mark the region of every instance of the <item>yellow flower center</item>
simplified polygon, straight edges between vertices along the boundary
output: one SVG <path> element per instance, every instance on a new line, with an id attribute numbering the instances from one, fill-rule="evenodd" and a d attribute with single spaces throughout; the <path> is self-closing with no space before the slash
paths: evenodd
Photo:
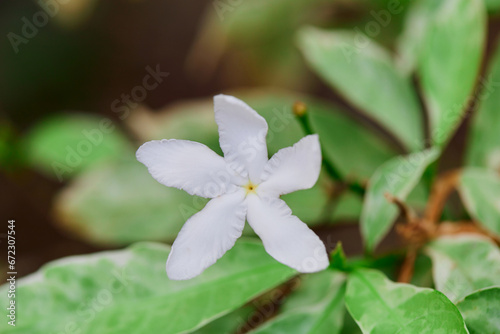
<path id="1" fill-rule="evenodd" d="M 246 193 L 246 195 L 253 193 L 256 193 L 256 188 L 257 190 L 258 185 L 255 184 L 250 181 L 243 187 L 245 189 Z"/>

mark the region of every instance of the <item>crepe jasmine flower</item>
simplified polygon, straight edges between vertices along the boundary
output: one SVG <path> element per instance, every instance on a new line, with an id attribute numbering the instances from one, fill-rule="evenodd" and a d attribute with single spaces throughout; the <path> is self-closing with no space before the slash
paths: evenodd
<path id="1" fill-rule="evenodd" d="M 203 209 L 188 219 L 175 240 L 166 264 L 167 275 L 170 279 L 181 280 L 193 278 L 213 264 L 235 244 L 236 239 L 240 237 L 246 220 L 261 239 L 266 251 L 278 261 L 301 272 L 315 272 L 326 268 L 329 263 L 324 244 L 309 227 L 294 215 L 280 196 L 297 190 L 311 188 L 317 181 L 321 166 L 321 155 L 318 135 L 306 136 L 292 146 L 280 150 L 269 160 L 266 142 L 268 126 L 264 118 L 242 101 L 232 96 L 219 95 L 214 97 L 215 119 L 218 125 L 221 148 L 225 157 L 220 156 L 203 144 L 185 140 L 153 140 L 142 145 L 137 152 L 137 159 L 148 167 L 149 173 L 159 182 L 167 186 L 179 188 L 191 194 L 211 199 Z"/>

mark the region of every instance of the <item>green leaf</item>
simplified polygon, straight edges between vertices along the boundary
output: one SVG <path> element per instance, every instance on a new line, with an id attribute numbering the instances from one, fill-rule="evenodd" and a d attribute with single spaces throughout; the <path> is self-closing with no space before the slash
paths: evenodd
<path id="1" fill-rule="evenodd" d="M 500 176 L 490 171 L 477 168 L 468 168 L 463 170 L 458 189 L 463 202 L 469 213 L 475 220 L 485 228 L 496 235 L 500 236 Z"/>
<path id="2" fill-rule="evenodd" d="M 365 242 L 366 248 L 372 252 L 377 245 L 389 230 L 398 214 L 398 210 L 396 206 L 388 201 L 384 194 L 389 194 L 401 200 L 405 200 L 408 195 L 417 184 L 428 165 L 435 161 L 440 153 L 439 149 L 431 149 L 411 154 L 405 157 L 399 156 L 388 161 L 378 168 L 370 180 L 365 198 L 361 219 L 361 231 Z"/>
<path id="3" fill-rule="evenodd" d="M 321 272 L 303 276 L 299 288 L 290 295 L 282 306 L 278 315 L 251 333 L 260 334 L 268 333 L 273 334 L 299 333 L 310 334 L 318 334 L 322 333 L 335 334 L 339 333 L 342 327 L 345 309 L 343 301 L 345 289 L 345 276 L 338 272 L 329 270 Z"/>
<path id="4" fill-rule="evenodd" d="M 329 182 L 322 171 L 316 185 L 313 188 L 299 191 L 288 194 L 281 197 L 292 210 L 294 215 L 311 225 L 321 220 L 323 211 L 328 199 L 326 184 Z"/>
<path id="5" fill-rule="evenodd" d="M 198 277 L 188 281 L 170 281 L 165 274 L 165 264 L 169 251 L 168 246 L 148 243 L 137 244 L 125 250 L 99 253 L 92 255 L 66 258 L 46 265 L 39 272 L 17 282 L 16 301 L 20 305 L 16 327 L 9 326 L 5 320 L 0 323 L 0 333 L 25 333 L 36 334 L 77 332 L 81 334 L 148 333 L 184 333 L 192 331 L 217 318 L 235 309 L 269 289 L 287 280 L 295 274 L 293 270 L 277 262 L 268 255 L 260 243 L 241 240 L 215 264 Z M 2 306 L 8 303 L 6 296 L 7 285 L 2 285 Z"/>
<path id="6" fill-rule="evenodd" d="M 255 311 L 255 307 L 251 305 L 246 305 L 209 323 L 203 327 L 191 333 L 194 334 L 203 334 L 226 333 L 240 333 L 242 329 L 246 328 L 247 323 L 252 317 Z"/>
<path id="7" fill-rule="evenodd" d="M 434 14 L 440 3 L 440 1 L 432 0 L 416 0 L 411 3 L 405 18 L 403 31 L 397 40 L 396 47 L 397 58 L 396 59 L 398 67 L 400 68 L 402 72 L 409 76 L 415 69 L 424 48 L 424 39 L 427 31 L 432 21 Z"/>
<path id="8" fill-rule="evenodd" d="M 444 293 L 451 301 L 455 302 L 463 298 L 470 293 L 476 290 L 493 286 L 500 285 L 500 251 L 497 246 L 485 238 L 477 235 L 462 234 L 455 236 L 442 237 L 434 241 L 427 246 L 426 250 L 433 262 L 433 276 L 436 289 Z"/>
<path id="9" fill-rule="evenodd" d="M 133 147 L 113 122 L 108 118 L 85 114 L 72 114 L 68 115 L 60 115 L 38 123 L 29 133 L 22 144 L 28 162 L 35 168 L 49 176 L 62 181 L 74 176 L 83 171 L 100 163 L 115 161 L 134 154 Z"/>
<path id="10" fill-rule="evenodd" d="M 443 146 L 448 140 L 460 122 L 473 89 L 479 69 L 484 48 L 486 25 L 486 18 L 483 0 L 456 0 L 454 1 L 440 1 L 423 41 L 424 49 L 419 60 L 418 72 L 420 76 L 424 99 L 429 111 L 430 132 L 433 143 L 438 146 Z"/>
<path id="11" fill-rule="evenodd" d="M 328 158 L 338 169 L 343 176 L 347 178 L 369 178 L 378 167 L 384 162 L 395 155 L 395 152 L 386 145 L 383 140 L 376 136 L 365 128 L 342 114 L 338 109 L 325 104 L 311 103 L 307 101 L 312 128 L 320 135 L 320 139 L 325 154 Z"/>
<path id="12" fill-rule="evenodd" d="M 455 306 L 441 293 L 432 289 L 420 288 L 407 284 L 394 283 L 389 280 L 380 272 L 373 270 L 357 270 L 349 276 L 345 300 L 350 313 L 365 334 L 415 333 L 415 334 L 440 332 L 448 334 L 455 333 L 468 333 L 461 315 Z"/>
<path id="13" fill-rule="evenodd" d="M 331 221 L 351 221 L 357 223 L 359 219 L 362 209 L 363 202 L 361 197 L 357 194 L 351 191 L 347 191 L 340 196 L 337 203 L 333 207 L 331 206 L 327 207 L 332 211 L 329 216 Z"/>
<path id="14" fill-rule="evenodd" d="M 471 166 L 484 167 L 496 170 L 500 170 L 500 113 L 498 113 L 498 102 L 500 98 L 500 45 L 496 50 L 492 57 L 491 63 L 486 78 L 480 80 L 479 84 L 481 89 L 480 95 L 478 97 L 478 107 L 471 123 L 466 160 L 466 164 Z"/>
<path id="15" fill-rule="evenodd" d="M 331 252 L 330 257 L 330 268 L 332 268 L 336 269 L 340 271 L 346 271 L 349 269 L 346 256 L 345 255 L 342 245 L 343 244 L 339 241 L 336 246 L 334 250 Z"/>
<path id="16" fill-rule="evenodd" d="M 352 103 L 388 129 L 411 150 L 420 150 L 423 146 L 423 121 L 417 98 L 409 80 L 396 70 L 391 56 L 384 50 L 366 37 L 359 41 L 360 37 L 354 32 L 344 31 L 325 31 L 313 28 L 305 28 L 300 31 L 299 38 L 299 46 L 312 69 L 334 88 L 342 94 Z"/>
<path id="17" fill-rule="evenodd" d="M 57 220 L 63 228 L 91 243 L 102 245 L 124 245 L 137 241 L 173 241 L 182 226 L 190 216 L 202 209 L 207 200 L 198 197 L 194 197 L 178 189 L 165 187 L 152 178 L 142 164 L 135 161 L 96 167 L 73 180 L 56 198 L 54 205 Z"/>
<path id="18" fill-rule="evenodd" d="M 465 297 L 465 299 L 457 303 L 457 306 L 464 318 L 466 324 L 471 334 L 496 333 L 500 333 L 500 287 L 494 287 L 490 288 L 479 290 Z"/>

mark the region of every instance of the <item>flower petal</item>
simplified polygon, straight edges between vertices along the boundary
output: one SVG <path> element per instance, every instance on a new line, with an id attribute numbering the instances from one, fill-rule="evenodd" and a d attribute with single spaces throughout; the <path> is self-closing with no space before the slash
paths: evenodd
<path id="1" fill-rule="evenodd" d="M 267 121 L 254 110 L 242 101 L 234 97 L 225 95 L 218 95 L 214 97 L 215 115 L 215 119 L 219 128 L 220 143 L 226 162 L 237 172 L 244 177 L 249 177 L 252 182 L 256 183 L 260 182 L 260 175 L 268 158 L 266 139 L 268 128 Z"/>
<path id="2" fill-rule="evenodd" d="M 274 198 L 262 198 L 255 195 L 249 195 L 247 199 L 248 206 L 247 219 L 250 225 L 256 233 L 262 240 L 265 248 L 268 253 L 278 261 L 299 271 L 306 273 L 319 271 L 325 269 L 329 264 L 329 262 L 324 244 L 312 230 L 295 216 L 291 215 L 291 210 L 282 199 Z"/>
<path id="3" fill-rule="evenodd" d="M 190 194 L 208 198 L 219 196 L 227 192 L 231 192 L 236 190 L 234 183 L 235 173 L 228 167 L 223 158 L 218 155 L 206 146 L 202 144 L 195 142 L 183 140 L 157 140 L 149 141 L 142 145 L 137 151 L 136 156 L 139 161 L 148 167 L 149 173 L 159 182 L 167 186 L 182 189 Z"/>
<path id="4" fill-rule="evenodd" d="M 317 181 L 321 168 L 321 150 L 318 135 L 310 135 L 303 138 L 298 142 L 292 146 L 279 150 L 267 163 L 261 176 L 262 183 L 259 186 L 259 191 L 272 196 L 277 196 L 298 190 L 311 188 Z"/>
<path id="5" fill-rule="evenodd" d="M 245 221 L 246 208 L 243 191 L 238 191 L 233 193 L 224 195 L 213 199 L 208 202 L 204 209 L 189 218 L 181 230 L 172 246 L 171 251 L 166 264 L 166 269 L 168 277 L 173 280 L 184 280 L 192 278 L 202 273 L 205 269 L 213 264 L 228 250 L 232 248 L 237 238 L 241 236 Z"/>

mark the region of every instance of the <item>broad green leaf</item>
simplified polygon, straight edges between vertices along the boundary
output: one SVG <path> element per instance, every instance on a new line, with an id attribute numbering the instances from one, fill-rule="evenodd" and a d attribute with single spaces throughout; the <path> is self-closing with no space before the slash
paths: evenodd
<path id="1" fill-rule="evenodd" d="M 345 289 L 345 276 L 338 272 L 328 270 L 322 272 L 303 276 L 299 288 L 290 295 L 282 306 L 278 315 L 250 333 L 261 334 L 285 334 L 289 333 L 318 334 L 322 333 L 335 334 L 339 333 L 342 327 L 345 309 L 343 300 Z"/>
<path id="2" fill-rule="evenodd" d="M 461 315 L 456 307 L 440 292 L 426 288 L 420 288 L 407 284 L 394 283 L 389 280 L 380 272 L 373 270 L 359 270 L 352 273 L 349 277 L 345 299 L 347 307 L 351 315 L 356 321 L 364 334 L 387 334 L 404 333 L 413 334 L 430 333 L 463 334 L 468 333 Z"/>
<path id="3" fill-rule="evenodd" d="M 395 155 L 394 151 L 390 150 L 380 137 L 378 137 L 350 119 L 346 117 L 339 112 L 332 112 L 334 109 L 325 105 L 317 105 L 311 104 L 309 108 L 311 124 L 314 130 L 319 134 L 323 149 L 328 158 L 346 178 L 369 178 L 376 169 L 384 162 Z"/>
<path id="4" fill-rule="evenodd" d="M 193 332 L 193 334 L 203 334 L 226 333 L 239 333 L 248 326 L 248 322 L 252 319 L 253 315 L 256 310 L 252 305 L 246 305 L 209 323 L 203 327 Z"/>
<path id="5" fill-rule="evenodd" d="M 460 122 L 467 105 L 477 77 L 484 47 L 486 26 L 486 18 L 483 0 L 465 0 L 445 1 L 441 0 L 428 28 L 423 43 L 424 49 L 419 60 L 418 71 L 424 98 L 429 111 L 430 132 L 433 144 L 442 147 L 448 140 Z"/>
<path id="6" fill-rule="evenodd" d="M 417 98 L 409 80 L 396 70 L 391 56 L 367 37 L 360 37 L 355 32 L 343 31 L 324 31 L 313 28 L 305 28 L 300 31 L 299 38 L 299 46 L 310 66 L 328 83 L 342 94 L 352 103 L 388 129 L 411 150 L 420 150 L 423 146 L 423 121 Z"/>
<path id="7" fill-rule="evenodd" d="M 60 115 L 38 123 L 27 135 L 24 141 L 23 146 L 27 161 L 35 168 L 48 175 L 62 181 L 67 179 L 102 162 L 115 161 L 134 154 L 133 147 L 113 122 L 108 118 L 85 114 L 73 114 L 69 115 Z"/>
<path id="8" fill-rule="evenodd" d="M 215 264 L 198 277 L 188 281 L 170 281 L 165 274 L 165 264 L 170 248 L 161 244 L 143 243 L 137 244 L 125 250 L 66 258 L 46 265 L 37 273 L 18 281 L 16 298 L 19 308 L 16 327 L 9 326 L 5 320 L 0 323 L 0 333 L 24 333 L 37 334 L 77 332 L 81 334 L 156 333 L 185 333 L 190 332 L 235 309 L 269 289 L 289 279 L 296 272 L 277 262 L 268 255 L 260 243 L 241 240 Z M 7 304 L 6 291 L 7 285 L 2 285 L 2 306 Z"/>
<path id="9" fill-rule="evenodd" d="M 318 183 L 311 189 L 294 192 L 281 197 L 293 211 L 293 214 L 311 225 L 317 222 L 321 219 L 326 204 L 328 199 L 327 191 L 324 184 L 329 182 L 323 172 L 318 180 Z"/>
<path id="10" fill-rule="evenodd" d="M 463 170 L 458 189 L 463 202 L 469 213 L 474 219 L 485 228 L 496 235 L 500 236 L 500 176 L 488 170 L 476 168 L 468 168 Z"/>
<path id="11" fill-rule="evenodd" d="M 389 230 L 397 217 L 398 211 L 397 206 L 388 201 L 385 195 L 389 194 L 401 200 L 405 200 L 408 195 L 417 184 L 428 165 L 435 161 L 440 153 L 439 149 L 430 149 L 424 151 L 411 154 L 405 157 L 399 156 L 388 161 L 378 168 L 370 180 L 364 202 L 363 210 L 361 216 L 361 232 L 365 242 L 366 247 L 369 251 L 373 251 L 376 246 Z"/>
<path id="12" fill-rule="evenodd" d="M 423 212 L 427 204 L 429 197 L 429 190 L 428 181 L 423 178 L 414 188 L 410 193 L 407 198 L 407 204 L 418 212 L 419 211 Z"/>
<path id="13" fill-rule="evenodd" d="M 358 222 L 362 210 L 363 200 L 359 195 L 352 192 L 353 191 L 348 191 L 343 194 L 339 199 L 337 203 L 333 206 L 329 206 L 328 209 L 332 211 L 329 217 L 333 221 L 338 221 L 340 220 L 345 221 L 349 221 Z"/>
<path id="14" fill-rule="evenodd" d="M 484 167 L 499 171 L 500 169 L 500 114 L 498 111 L 498 106 L 500 102 L 500 45 L 496 50 L 492 57 L 491 64 L 486 77 L 480 79 L 479 83 L 480 93 L 478 97 L 478 106 L 470 126 L 470 130 L 466 160 L 467 165 L 480 167 Z"/>
<path id="15" fill-rule="evenodd" d="M 476 290 L 493 286 L 500 285 L 500 251 L 498 247 L 487 239 L 477 235 L 462 234 L 455 236 L 442 237 L 430 243 L 426 249 L 433 262 L 433 276 L 436 289 L 444 293 L 451 301 L 455 302 L 463 298 L 467 295 Z"/>
<path id="16" fill-rule="evenodd" d="M 424 44 L 423 44 L 425 36 L 435 12 L 441 1 L 431 0 L 415 0 L 410 6 L 405 18 L 404 27 L 403 31 L 397 40 L 396 47 L 397 58 L 396 59 L 398 66 L 404 74 L 409 75 L 414 71 L 423 50 Z"/>
<path id="17" fill-rule="evenodd" d="M 467 296 L 461 301 L 457 303 L 457 306 L 460 311 L 471 334 L 496 333 L 500 333 L 500 287 L 493 287 L 476 291 Z"/>
<path id="18" fill-rule="evenodd" d="M 94 244 L 109 245 L 124 245 L 138 241 L 173 241 L 182 226 L 190 216 L 202 209 L 207 200 L 198 197 L 194 197 L 178 189 L 165 187 L 151 177 L 143 165 L 135 161 L 97 167 L 81 175 L 75 179 L 57 196 L 54 206 L 57 220 L 65 229 Z"/>

